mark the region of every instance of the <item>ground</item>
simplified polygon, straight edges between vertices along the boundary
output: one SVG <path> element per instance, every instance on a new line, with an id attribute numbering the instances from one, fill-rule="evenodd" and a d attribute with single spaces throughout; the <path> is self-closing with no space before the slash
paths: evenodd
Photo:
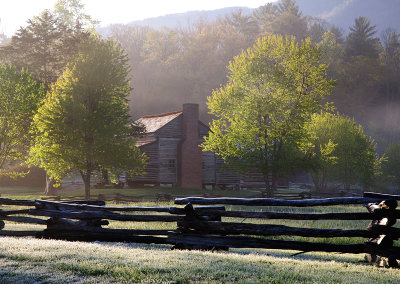
<path id="1" fill-rule="evenodd" d="M 0 237 L 0 256 L 2 263 L 0 270 L 0 283 L 188 283 L 192 282 L 205 283 L 381 283 L 397 283 L 400 278 L 400 269 L 391 269 L 375 267 L 364 261 L 364 256 L 360 254 L 310 253 L 295 255 L 298 251 L 267 250 L 259 249 L 232 249 L 228 252 L 221 252 L 177 250 L 171 250 L 171 246 L 130 244 L 126 243 L 107 243 L 95 242 L 89 243 L 52 240 L 41 240 L 30 238 L 22 238 Z M 17 188 L 2 188 L 2 197 L 34 199 L 40 197 L 41 189 Z M 328 223 L 288 221 L 286 225 L 291 226 L 329 227 L 346 227 L 365 228 L 366 221 L 356 224 L 352 221 Z M 148 223 L 140 222 L 111 222 L 109 228 L 136 228 L 147 229 Z M 173 203 L 122 204 L 122 205 L 141 206 L 173 206 Z M 174 229 L 175 223 L 166 224 L 151 224 L 159 229 Z M 151 193 L 156 194 L 156 189 L 139 189 L 134 191 L 138 194 Z M 323 212 L 324 208 L 313 208 L 295 209 L 309 212 Z M 6 230 L 21 225 L 6 222 Z M 279 208 L 281 212 L 298 212 L 291 208 Z M 180 194 L 184 190 L 170 189 L 175 194 Z M 338 206 L 333 209 L 342 212 L 345 206 Z M 360 207 L 352 207 L 345 210 L 360 211 Z M 109 188 L 93 192 L 110 192 Z M 195 190 L 186 190 L 191 194 L 196 195 Z M 261 207 L 253 207 L 255 211 L 261 210 Z M 32 229 L 28 224 L 23 230 Z M 348 242 L 347 238 L 337 242 Z M 71 191 L 61 193 L 70 195 Z M 238 192 L 235 194 L 249 194 Z"/>

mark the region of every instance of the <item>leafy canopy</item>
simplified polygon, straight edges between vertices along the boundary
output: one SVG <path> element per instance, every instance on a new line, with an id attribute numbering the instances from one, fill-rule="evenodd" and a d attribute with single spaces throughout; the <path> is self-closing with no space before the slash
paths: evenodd
<path id="1" fill-rule="evenodd" d="M 130 87 L 128 79 L 129 69 L 126 56 L 121 47 L 111 40 L 106 41 L 93 36 L 80 45 L 77 56 L 68 65 L 66 70 L 48 94 L 43 105 L 34 119 L 34 134 L 36 138 L 30 152 L 32 162 L 41 167 L 54 179 L 61 180 L 65 174 L 74 169 L 80 172 L 85 183 L 86 193 L 88 198 L 92 171 L 106 169 L 116 176 L 123 170 L 132 171 L 140 171 L 145 161 L 144 157 L 135 146 L 135 141 L 130 137 L 134 130 L 131 126 L 127 97 L 130 91 Z"/>
<path id="2" fill-rule="evenodd" d="M 213 151 L 238 170 L 244 172 L 256 169 L 263 174 L 268 188 L 270 173 L 273 179 L 279 174 L 284 174 L 298 166 L 301 161 L 299 151 L 308 146 L 305 141 L 306 131 L 303 125 L 310 119 L 312 114 L 324 109 L 320 101 L 329 93 L 333 83 L 326 79 L 326 66 L 319 63 L 320 57 L 320 51 L 308 39 L 297 44 L 294 37 L 284 38 L 280 36 L 271 35 L 259 39 L 253 47 L 235 58 L 228 68 L 229 72 L 228 81 L 225 85 L 213 92 L 212 96 L 208 98 L 208 105 L 211 114 L 216 117 L 211 124 L 211 131 L 203 146 L 205 150 Z"/>
<path id="3" fill-rule="evenodd" d="M 327 186 L 327 182 L 339 182 L 343 184 L 345 189 L 349 189 L 351 185 L 361 185 L 365 187 L 372 185 L 377 170 L 382 161 L 376 156 L 375 152 L 376 144 L 371 138 L 365 135 L 362 127 L 356 124 L 354 120 L 337 114 L 325 113 L 313 114 L 311 122 L 307 126 L 313 148 L 312 153 L 314 166 L 310 172 L 314 182 L 316 189 L 325 189 Z"/>
<path id="4" fill-rule="evenodd" d="M 27 71 L 17 72 L 15 67 L 0 65 L 0 154 L 0 169 L 16 160 L 23 160 L 29 146 L 30 137 L 29 130 L 33 116 L 37 109 L 40 101 L 44 95 L 43 87 L 31 78 L 30 74 Z"/>

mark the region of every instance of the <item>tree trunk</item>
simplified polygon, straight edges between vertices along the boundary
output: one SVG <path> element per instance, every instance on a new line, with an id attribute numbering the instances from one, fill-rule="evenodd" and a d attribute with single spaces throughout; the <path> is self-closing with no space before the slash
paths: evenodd
<path id="1" fill-rule="evenodd" d="M 55 181 L 54 180 L 50 178 L 50 177 L 46 172 L 46 185 L 44 194 L 48 196 L 51 195 L 57 195 L 56 188 L 54 188 Z"/>
<path id="2" fill-rule="evenodd" d="M 85 193 L 85 199 L 88 200 L 90 199 L 90 183 L 91 173 L 90 171 L 86 171 L 86 173 L 85 173 L 81 171 L 81 173 L 80 171 L 84 183 Z"/>
<path id="3" fill-rule="evenodd" d="M 265 185 L 265 189 L 266 197 L 271 198 L 273 197 L 273 192 L 274 194 L 273 190 L 272 186 L 271 186 L 269 178 L 264 179 Z"/>

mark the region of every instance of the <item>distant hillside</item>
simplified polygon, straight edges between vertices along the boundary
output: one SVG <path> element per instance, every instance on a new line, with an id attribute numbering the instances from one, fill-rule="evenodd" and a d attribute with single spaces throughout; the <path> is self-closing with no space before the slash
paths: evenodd
<path id="1" fill-rule="evenodd" d="M 378 34 L 385 29 L 390 27 L 400 32 L 400 0 L 297 0 L 297 3 L 304 15 L 308 15 L 325 19 L 329 24 L 333 24 L 343 29 L 346 34 L 354 22 L 354 19 L 360 16 L 367 16 L 371 21 L 371 23 L 377 26 Z M 220 9 L 208 11 L 190 11 L 185 13 L 173 14 L 137 21 L 130 22 L 129 25 L 146 25 L 157 29 L 163 26 L 171 28 L 180 27 L 184 27 L 197 22 L 201 19 L 206 20 L 213 20 L 218 17 L 222 17 L 239 9 L 242 9 L 244 13 L 252 13 L 253 9 L 245 7 L 229 7 Z M 102 34 L 107 30 L 107 27 L 99 29 Z"/>
<path id="2" fill-rule="evenodd" d="M 322 18 L 328 21 L 328 23 L 333 24 L 343 29 L 347 33 L 350 26 L 354 25 L 354 19 L 360 16 L 365 16 L 371 20 L 371 23 L 377 26 L 378 33 L 390 27 L 400 32 L 400 21 L 399 17 L 400 13 L 400 0 L 296 0 L 303 14 Z"/>
<path id="3" fill-rule="evenodd" d="M 251 13 L 253 9 L 245 7 L 230 7 L 221 9 L 206 11 L 191 11 L 184 13 L 171 14 L 163 16 L 153 18 L 149 18 L 144 20 L 130 22 L 128 25 L 143 25 L 152 27 L 157 29 L 164 26 L 169 28 L 184 27 L 197 22 L 200 20 L 213 20 L 219 17 L 223 17 L 237 10 L 242 9 L 244 13 Z"/>

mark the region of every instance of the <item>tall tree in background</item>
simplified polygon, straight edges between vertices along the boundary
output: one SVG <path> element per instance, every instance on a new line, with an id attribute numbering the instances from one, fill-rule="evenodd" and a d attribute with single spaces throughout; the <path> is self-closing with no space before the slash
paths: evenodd
<path id="1" fill-rule="evenodd" d="M 269 3 L 261 7 L 254 11 L 253 16 L 257 21 L 263 33 L 271 33 L 283 35 L 291 35 L 295 36 L 299 40 L 304 39 L 307 35 L 307 20 L 302 14 L 297 5 L 295 0 L 282 0 L 276 5 Z"/>
<path id="2" fill-rule="evenodd" d="M 30 135 L 29 130 L 34 113 L 36 112 L 40 102 L 44 95 L 43 88 L 41 85 L 31 78 L 30 74 L 26 71 L 18 72 L 15 67 L 0 65 L 0 155 L 0 169 L 7 165 L 17 160 L 24 161 L 25 157 L 30 145 Z"/>
<path id="3" fill-rule="evenodd" d="M 54 13 L 59 20 L 63 23 L 70 29 L 82 28 L 85 30 L 94 30 L 95 26 L 100 22 L 95 20 L 89 15 L 85 13 L 85 9 L 84 4 L 82 4 L 80 0 L 58 0 L 54 7 Z"/>
<path id="4" fill-rule="evenodd" d="M 380 45 L 378 38 L 374 37 L 376 33 L 376 26 L 371 24 L 370 20 L 365 17 L 359 17 L 355 19 L 354 25 L 350 28 L 350 32 L 347 37 L 346 42 L 346 57 L 363 56 L 371 58 L 377 58 L 379 53 Z"/>
<path id="5" fill-rule="evenodd" d="M 50 177 L 59 181 L 72 170 L 79 170 L 85 185 L 85 198 L 90 199 L 90 180 L 93 171 L 108 170 L 115 178 L 124 171 L 137 173 L 141 171 L 145 163 L 145 158 L 135 146 L 135 141 L 131 136 L 135 130 L 131 126 L 127 97 L 130 93 L 128 60 L 122 48 L 110 40 L 104 41 L 97 37 L 92 37 L 80 44 L 79 51 L 63 74 L 53 86 L 46 99 L 34 119 L 34 128 L 35 140 L 30 152 L 31 162 L 40 167 L 44 168 Z"/>
<path id="6" fill-rule="evenodd" d="M 320 63 L 320 51 L 307 39 L 298 45 L 293 37 L 284 39 L 280 36 L 272 35 L 258 40 L 251 50 L 244 52 L 229 65 L 228 84 L 214 91 L 208 102 L 208 106 L 212 115 L 217 118 L 212 121 L 210 134 L 203 145 L 205 150 L 214 152 L 239 171 L 247 172 L 256 170 L 264 176 L 266 191 L 271 197 L 279 175 L 284 175 L 301 165 L 300 152 L 305 150 L 307 143 L 303 143 L 307 134 L 304 127 L 305 123 L 310 119 L 312 114 L 324 108 L 321 104 L 321 100 L 330 92 L 332 84 L 326 77 L 326 66 Z"/>
<path id="7" fill-rule="evenodd" d="M 62 74 L 68 60 L 75 52 L 77 43 L 81 40 L 84 34 L 70 29 L 50 12 L 49 10 L 45 10 L 40 16 L 35 17 L 31 20 L 28 20 L 28 26 L 19 30 L 11 39 L 8 44 L 0 48 L 0 58 L 3 63 L 15 66 L 20 70 L 25 69 L 32 73 L 33 78 L 43 83 L 48 90 L 51 84 Z"/>

